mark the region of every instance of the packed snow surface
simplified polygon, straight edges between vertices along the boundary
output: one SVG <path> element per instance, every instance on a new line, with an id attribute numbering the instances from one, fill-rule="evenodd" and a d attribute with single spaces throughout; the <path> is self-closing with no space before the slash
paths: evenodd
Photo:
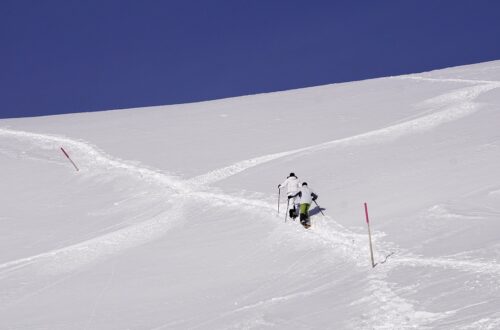
<path id="1" fill-rule="evenodd" d="M 500 60 L 430 72 L 192 104 L 0 121 L 0 329 L 489 329 L 500 329 Z M 312 227 L 306 231 L 297 221 L 285 221 L 286 198 L 282 192 L 279 214 L 277 186 L 293 171 L 317 193 L 324 216 L 314 204 L 311 211 Z M 363 203 L 368 203 L 376 267 L 372 269 Z M 80 170 L 76 171 L 59 148 L 64 148 Z"/>

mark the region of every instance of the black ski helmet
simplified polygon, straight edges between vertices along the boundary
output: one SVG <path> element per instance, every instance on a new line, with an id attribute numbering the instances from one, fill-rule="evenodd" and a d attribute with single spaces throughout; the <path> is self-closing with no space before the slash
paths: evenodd
<path id="1" fill-rule="evenodd" d="M 292 171 L 289 176 L 290 177 L 296 177 L 296 176 Z"/>
<path id="2" fill-rule="evenodd" d="M 307 186 L 307 182 L 303 182 L 302 185 L 303 186 Z"/>

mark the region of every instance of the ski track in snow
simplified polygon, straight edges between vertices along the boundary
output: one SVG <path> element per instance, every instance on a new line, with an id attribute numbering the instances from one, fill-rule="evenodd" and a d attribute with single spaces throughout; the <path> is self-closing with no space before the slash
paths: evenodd
<path id="1" fill-rule="evenodd" d="M 383 128 L 353 136 L 326 142 L 316 145 L 263 156 L 238 162 L 234 164 L 185 181 L 161 172 L 114 158 L 85 142 L 58 136 L 26 132 L 0 128 L 0 137 L 14 138 L 32 143 L 45 150 L 55 150 L 63 146 L 80 157 L 77 161 L 83 173 L 87 173 L 97 168 L 120 171 L 139 180 L 154 184 L 164 189 L 173 189 L 179 198 L 198 199 L 214 204 L 239 207 L 244 206 L 249 211 L 253 212 L 257 209 L 266 210 L 271 218 L 275 211 L 275 205 L 265 201 L 233 196 L 207 190 L 206 185 L 220 181 L 254 167 L 274 160 L 293 155 L 303 155 L 334 147 L 348 147 L 379 143 L 389 142 L 407 135 L 430 130 L 440 125 L 465 117 L 478 111 L 479 106 L 473 102 L 480 94 L 500 87 L 500 82 L 454 79 L 439 79 L 410 76 L 396 78 L 399 79 L 413 79 L 434 82 L 450 82 L 469 83 L 474 85 L 450 92 L 426 101 L 421 105 L 429 107 L 440 107 L 439 111 Z M 160 237 L 182 216 L 182 205 L 159 214 L 154 218 L 80 243 L 28 257 L 0 264 L 0 279 L 24 267 L 32 267 L 42 274 L 54 274 L 73 271 L 78 268 L 129 248 Z M 371 311 L 364 326 L 373 327 L 381 312 L 388 316 L 380 321 L 382 326 L 390 324 L 399 324 L 414 327 L 448 316 L 446 313 L 431 313 L 415 311 L 414 307 L 407 301 L 395 294 L 387 282 L 386 277 L 390 269 L 397 266 L 432 267 L 451 269 L 479 274 L 500 275 L 500 265 L 486 261 L 456 260 L 449 258 L 425 258 L 398 251 L 398 255 L 391 258 L 391 266 L 368 277 L 373 298 L 379 307 Z M 347 259 L 353 261 L 360 267 L 366 267 L 367 250 L 361 242 L 367 237 L 344 228 L 328 217 L 329 226 L 320 226 L 310 231 L 315 239 L 335 247 Z M 256 308 L 294 298 L 290 296 L 277 297 L 235 310 L 235 312 L 250 308 Z M 395 250 L 390 244 L 385 247 L 381 241 L 381 251 Z M 475 322 L 481 326 L 492 324 L 488 319 Z M 383 253 L 378 253 L 377 260 L 383 260 Z"/>
<path id="2" fill-rule="evenodd" d="M 80 170 L 90 172 L 88 171 L 99 169 L 121 171 L 125 171 L 129 176 L 133 176 L 143 181 L 146 180 L 151 183 L 157 183 L 170 188 L 184 193 L 188 186 L 185 184 L 179 185 L 180 181 L 175 177 L 141 166 L 118 159 L 111 156 L 86 142 L 75 140 L 65 137 L 14 130 L 4 128 L 0 128 L 0 137 L 13 138 L 23 141 L 34 143 L 42 149 L 47 151 L 61 153 L 60 147 L 64 147 L 69 152 L 70 156 L 73 154 L 78 154 L 78 158 L 73 157 L 76 162 L 80 165 Z M 61 160 L 67 161 L 62 158 Z"/>
<path id="3" fill-rule="evenodd" d="M 10 273 L 22 268 L 32 266 L 36 266 L 39 273 L 44 274 L 55 274 L 63 272 L 70 272 L 85 265 L 99 260 L 123 250 L 137 246 L 145 242 L 162 236 L 169 228 L 175 224 L 175 220 L 179 218 L 181 210 L 179 206 L 175 206 L 169 210 L 162 212 L 153 218 L 138 224 L 129 226 L 122 229 L 75 244 L 36 255 L 4 263 L 0 265 L 0 279 L 5 278 Z"/>
<path id="4" fill-rule="evenodd" d="M 442 106 L 446 109 L 437 112 L 398 124 L 364 133 L 311 146 L 288 151 L 258 157 L 251 159 L 238 162 L 234 164 L 190 179 L 189 182 L 199 185 L 205 185 L 214 183 L 220 181 L 251 168 L 284 157 L 299 154 L 307 154 L 334 147 L 346 147 L 359 146 L 393 141 L 404 136 L 430 130 L 440 125 L 465 117 L 474 113 L 478 110 L 478 106 L 472 102 L 476 98 L 483 93 L 500 87 L 500 82 L 485 82 L 477 85 L 453 91 L 429 100 L 424 105 L 428 107 Z M 470 82 L 472 81 L 457 80 L 461 82 Z M 410 79 L 420 79 L 417 77 L 407 78 Z M 423 80 L 430 80 L 425 78 L 419 78 Z"/>

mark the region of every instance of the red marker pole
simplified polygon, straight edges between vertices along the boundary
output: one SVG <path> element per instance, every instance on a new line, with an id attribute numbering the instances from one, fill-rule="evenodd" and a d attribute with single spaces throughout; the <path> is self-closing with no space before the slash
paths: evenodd
<path id="1" fill-rule="evenodd" d="M 366 221 L 368 228 L 369 243 L 371 259 L 372 267 L 373 269 L 375 266 L 373 253 L 372 244 L 371 233 L 369 219 L 367 203 L 365 201 L 364 205 L 366 218 Z"/>
<path id="2" fill-rule="evenodd" d="M 75 167 L 76 171 L 79 171 L 78 167 L 76 165 L 65 150 L 64 149 L 63 147 L 60 148 L 61 150 L 67 158 L 72 164 Z"/>

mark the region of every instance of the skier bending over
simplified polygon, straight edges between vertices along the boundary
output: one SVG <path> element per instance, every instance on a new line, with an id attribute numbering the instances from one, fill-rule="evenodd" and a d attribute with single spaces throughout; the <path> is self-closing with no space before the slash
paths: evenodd
<path id="1" fill-rule="evenodd" d="M 316 200 L 318 196 L 309 188 L 305 181 L 302 186 L 296 196 L 300 197 L 300 222 L 305 228 L 309 228 L 311 225 L 309 215 L 309 209 L 312 202 Z"/>
<path id="2" fill-rule="evenodd" d="M 293 220 L 298 216 L 299 204 L 299 197 L 298 199 L 297 194 L 300 188 L 300 184 L 298 179 L 296 175 L 292 172 L 283 183 L 278 185 L 278 189 L 286 188 L 288 199 L 288 203 L 291 203 L 292 205 L 289 211 L 289 215 Z"/>

